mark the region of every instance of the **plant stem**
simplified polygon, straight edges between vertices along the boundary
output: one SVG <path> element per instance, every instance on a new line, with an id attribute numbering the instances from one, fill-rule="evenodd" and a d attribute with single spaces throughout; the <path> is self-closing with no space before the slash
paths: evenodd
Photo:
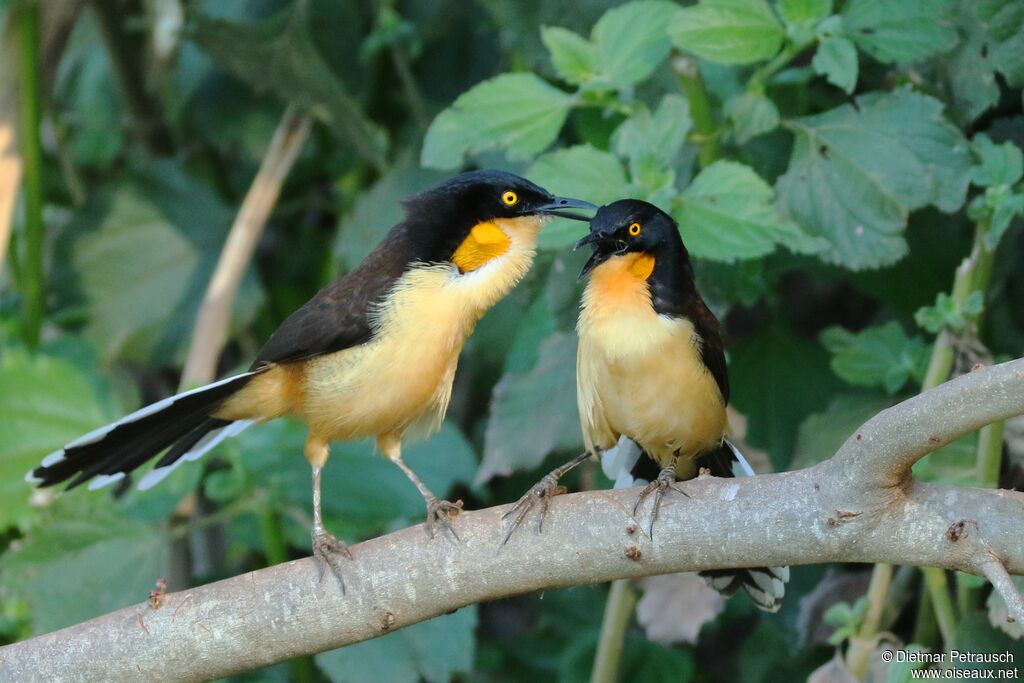
<path id="1" fill-rule="evenodd" d="M 922 570 L 937 622 L 943 641 L 943 645 L 946 650 L 952 649 L 955 643 L 956 617 L 954 606 L 950 596 L 946 570 L 935 567 L 923 567 Z"/>
<path id="2" fill-rule="evenodd" d="M 915 625 L 911 642 L 921 645 L 927 648 L 931 648 L 936 641 L 938 635 L 936 619 L 929 593 L 926 591 L 921 591 L 917 612 L 915 620 Z"/>
<path id="3" fill-rule="evenodd" d="M 632 617 L 633 609 L 637 600 L 635 592 L 632 588 L 628 579 L 622 579 L 612 582 L 604 613 L 598 645 L 591 677 L 591 683 L 613 683 L 617 680 L 626 631 Z"/>
<path id="4" fill-rule="evenodd" d="M 977 449 L 976 472 L 977 485 L 988 488 L 995 488 L 998 484 L 1004 434 L 1005 423 L 1001 421 L 986 426 L 980 430 Z"/>
<path id="5" fill-rule="evenodd" d="M 44 230 L 42 214 L 42 157 L 40 133 L 41 115 L 39 73 L 39 9 L 36 2 L 22 0 L 16 7 L 15 19 L 17 23 L 19 84 L 19 136 L 20 150 L 24 165 L 24 183 L 25 211 L 24 250 L 20 264 L 20 284 L 23 298 L 22 335 L 27 346 L 32 350 L 38 347 L 44 307 L 43 282 L 43 252 Z"/>
<path id="6" fill-rule="evenodd" d="M 870 663 L 870 655 L 874 652 L 876 636 L 879 630 L 882 614 L 886 603 L 885 599 L 893 576 L 893 566 L 889 564 L 876 564 L 872 574 L 867 592 L 868 610 L 857 634 L 851 640 L 850 648 L 847 656 L 847 666 L 853 676 L 859 679 L 863 677 Z"/>
<path id="7" fill-rule="evenodd" d="M 720 153 L 717 137 L 717 126 L 712 116 L 709 102 L 703 80 L 693 59 L 685 55 L 675 54 L 672 60 L 672 67 L 676 74 L 680 87 L 688 102 L 696 139 L 700 146 L 698 161 L 701 168 L 705 168 L 718 159 Z"/>

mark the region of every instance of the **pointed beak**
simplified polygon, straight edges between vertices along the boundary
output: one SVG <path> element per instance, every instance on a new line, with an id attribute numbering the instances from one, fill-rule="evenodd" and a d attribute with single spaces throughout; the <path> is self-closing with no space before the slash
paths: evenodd
<path id="1" fill-rule="evenodd" d="M 568 212 L 568 210 L 574 209 L 592 212 L 597 211 L 598 207 L 588 202 L 572 198 L 560 197 L 553 197 L 549 203 L 533 209 L 532 213 L 556 216 L 564 218 L 582 221 L 589 221 L 590 217 Z"/>
<path id="2" fill-rule="evenodd" d="M 608 234 L 599 232 L 592 232 L 574 244 L 574 250 L 589 245 L 593 245 L 593 253 L 584 266 L 578 278 L 580 280 L 590 273 L 593 269 L 615 255 L 625 253 L 626 245 Z"/>

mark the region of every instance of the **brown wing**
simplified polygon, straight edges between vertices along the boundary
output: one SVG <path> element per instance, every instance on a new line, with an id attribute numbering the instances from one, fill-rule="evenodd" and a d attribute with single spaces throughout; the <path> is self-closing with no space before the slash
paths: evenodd
<path id="1" fill-rule="evenodd" d="M 334 352 L 365 343 L 373 338 L 375 331 L 371 323 L 371 315 L 376 306 L 387 296 L 395 282 L 416 259 L 415 247 L 405 224 L 399 224 L 392 229 L 384 240 L 364 260 L 354 271 L 322 289 L 309 301 L 287 318 L 262 347 L 253 364 L 253 369 L 271 363 L 296 361 Z"/>

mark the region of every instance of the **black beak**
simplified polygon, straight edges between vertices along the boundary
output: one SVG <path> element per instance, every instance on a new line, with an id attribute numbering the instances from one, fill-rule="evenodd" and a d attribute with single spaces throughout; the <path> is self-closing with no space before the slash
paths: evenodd
<path id="1" fill-rule="evenodd" d="M 576 243 L 573 250 L 576 250 L 583 246 L 590 245 L 594 247 L 592 255 L 586 263 L 578 277 L 581 280 L 596 267 L 614 255 L 625 253 L 627 247 L 625 243 L 599 232 L 591 232 Z"/>
<path id="2" fill-rule="evenodd" d="M 593 212 L 600 208 L 590 203 L 577 199 L 562 197 L 553 197 L 549 203 L 532 209 L 531 213 L 550 215 L 570 219 L 582 221 L 590 221 L 589 217 L 567 212 L 568 209 L 579 209 Z"/>

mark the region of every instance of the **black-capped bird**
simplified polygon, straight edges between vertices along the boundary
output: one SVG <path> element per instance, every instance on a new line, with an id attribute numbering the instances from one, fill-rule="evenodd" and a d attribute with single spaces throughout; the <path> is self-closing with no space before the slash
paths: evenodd
<path id="1" fill-rule="evenodd" d="M 591 231 L 576 246 L 592 245 L 593 252 L 579 277 L 589 276 L 578 321 L 577 384 L 579 416 L 587 452 L 542 478 L 507 514 L 514 517 L 509 535 L 539 500 L 542 517 L 551 498 L 559 492 L 558 478 L 590 456 L 617 449 L 619 475 L 635 474 L 653 462 L 660 470 L 640 494 L 633 511 L 635 515 L 646 498 L 654 494 L 648 533 L 652 532 L 662 498 L 678 479 L 691 479 L 702 465 L 718 476 L 754 474 L 737 449 L 726 440 L 729 382 L 719 323 L 697 291 L 689 256 L 674 220 L 652 204 L 627 198 L 602 207 L 591 221 Z M 703 574 L 713 588 L 728 595 L 743 586 L 760 608 L 777 611 L 789 576 L 788 567 L 714 570 Z"/>
<path id="2" fill-rule="evenodd" d="M 312 468 L 313 523 L 312 542 L 315 558 L 342 578 L 336 553 L 349 554 L 345 545 L 324 529 L 321 513 L 321 472 L 328 458 L 330 441 L 375 436 L 378 449 L 407 475 L 427 503 L 427 528 L 432 537 L 438 523 L 450 529 L 449 518 L 460 509 L 450 502 L 438 500 L 401 458 L 401 443 L 408 430 L 427 433 L 438 427 L 447 409 L 459 353 L 478 320 L 526 274 L 534 259 L 536 238 L 544 218 L 554 215 L 587 220 L 566 210 L 598 208 L 585 202 L 556 196 L 523 178 L 496 170 L 463 173 L 404 202 L 405 216 L 355 270 L 326 287 L 284 321 L 261 349 L 248 372 L 161 400 L 82 437 L 46 457 L 27 479 L 44 487 L 69 481 L 68 489 L 89 481 L 91 489 L 119 480 L 154 457 L 164 453 L 138 485 L 148 489 L 184 461 L 195 460 L 223 439 L 254 423 L 288 415 L 299 419 L 310 427 L 303 451 Z"/>

